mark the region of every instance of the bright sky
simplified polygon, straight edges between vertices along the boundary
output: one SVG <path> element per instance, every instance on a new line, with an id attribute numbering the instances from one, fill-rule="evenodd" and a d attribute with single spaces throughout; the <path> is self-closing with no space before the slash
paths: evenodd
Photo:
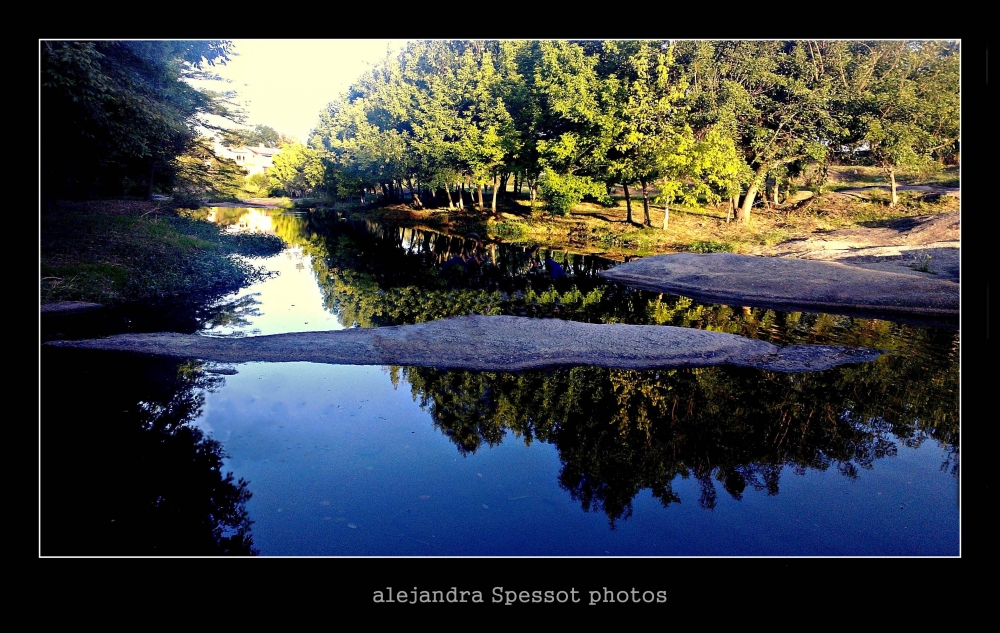
<path id="1" fill-rule="evenodd" d="M 406 40 L 366 39 L 292 40 L 237 40 L 233 41 L 236 55 L 224 66 L 218 65 L 213 69 L 232 82 L 223 86 L 205 86 L 215 90 L 237 90 L 248 112 L 248 125 L 265 124 L 284 134 L 294 136 L 301 142 L 307 142 L 309 131 L 316 125 L 320 111 L 337 98 L 366 70 L 385 57 L 387 50 L 398 51 Z"/>

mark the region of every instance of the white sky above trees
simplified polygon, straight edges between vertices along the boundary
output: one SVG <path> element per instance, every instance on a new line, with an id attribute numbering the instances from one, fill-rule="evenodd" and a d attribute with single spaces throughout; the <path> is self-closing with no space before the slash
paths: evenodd
<path id="1" fill-rule="evenodd" d="M 199 86 L 215 90 L 237 90 L 248 116 L 247 124 L 251 126 L 259 124 L 270 126 L 280 133 L 296 137 L 301 143 L 307 143 L 310 130 L 317 124 L 320 111 L 337 98 L 372 65 L 385 57 L 387 50 L 398 51 L 406 40 L 366 39 L 291 40 L 246 40 L 234 39 L 234 56 L 225 66 L 217 65 L 212 69 L 232 83 Z"/>

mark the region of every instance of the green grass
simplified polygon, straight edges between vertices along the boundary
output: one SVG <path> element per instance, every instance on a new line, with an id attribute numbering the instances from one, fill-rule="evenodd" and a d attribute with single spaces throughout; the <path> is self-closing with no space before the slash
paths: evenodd
<path id="1" fill-rule="evenodd" d="M 178 216 L 151 203 L 110 201 L 79 204 L 59 204 L 42 212 L 41 229 L 40 295 L 42 303 L 61 300 L 81 300 L 105 303 L 140 300 L 176 295 L 231 292 L 262 275 L 258 268 L 231 255 L 265 255 L 280 252 L 284 243 L 275 236 L 224 233 L 217 226 L 204 221 Z"/>
<path id="2" fill-rule="evenodd" d="M 828 174 L 828 179 L 823 188 L 828 191 L 837 191 L 874 186 L 887 186 L 891 183 L 885 172 L 880 167 L 864 166 L 830 166 Z M 901 169 L 897 171 L 896 176 L 897 185 L 930 185 L 942 187 L 960 187 L 960 171 L 958 166 L 943 167 L 934 163 L 924 168 Z"/>
<path id="3" fill-rule="evenodd" d="M 930 267 L 932 256 L 926 253 L 919 261 L 915 263 L 910 266 L 913 270 L 927 273 L 936 274 Z"/>
<path id="4" fill-rule="evenodd" d="M 731 252 L 735 251 L 733 244 L 708 240 L 709 241 L 697 240 L 688 247 L 688 251 L 698 253 Z"/>
<path id="5" fill-rule="evenodd" d="M 514 220 L 506 220 L 504 221 L 495 223 L 490 225 L 488 231 L 489 236 L 501 239 L 513 241 L 521 240 L 527 236 L 528 232 L 528 227 L 525 223 Z"/>

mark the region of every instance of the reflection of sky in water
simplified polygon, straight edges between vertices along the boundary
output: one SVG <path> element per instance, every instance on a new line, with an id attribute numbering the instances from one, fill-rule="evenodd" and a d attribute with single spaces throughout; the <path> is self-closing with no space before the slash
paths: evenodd
<path id="1" fill-rule="evenodd" d="M 274 230 L 272 216 L 272 212 L 268 210 L 256 208 L 243 209 L 235 224 L 231 224 L 226 227 L 230 232 L 260 232 L 273 234 Z M 224 222 L 224 216 L 229 209 L 225 209 L 217 207 L 213 207 L 206 219 L 210 222 Z"/>
<path id="2" fill-rule="evenodd" d="M 206 395 L 204 413 L 198 424 L 221 441 L 230 457 L 225 467 L 249 481 L 254 496 L 248 504 L 255 544 L 264 555 L 849 555 L 957 554 L 957 541 L 957 484 L 951 476 L 926 477 L 945 459 L 941 450 L 930 441 L 917 450 L 900 446 L 897 457 L 881 459 L 853 481 L 831 469 L 796 475 L 784 468 L 778 496 L 747 489 L 739 502 L 720 489 L 714 511 L 698 507 L 699 485 L 693 478 L 673 481 L 681 503 L 665 508 L 645 489 L 634 500 L 634 514 L 611 530 L 602 512 L 585 513 L 558 484 L 560 464 L 555 446 L 535 441 L 529 447 L 509 433 L 501 444 L 464 457 L 413 399 L 405 380 L 395 390 L 385 368 L 301 363 L 249 363 L 236 366 L 240 373 L 225 377 L 225 387 Z"/>
<path id="3" fill-rule="evenodd" d="M 324 308 L 322 295 L 313 273 L 311 256 L 303 253 L 300 247 L 290 247 L 273 257 L 249 259 L 255 265 L 262 266 L 279 274 L 254 284 L 221 300 L 226 303 L 252 294 L 259 303 L 256 307 L 257 314 L 248 313 L 244 316 L 250 325 L 237 327 L 218 327 L 202 330 L 203 334 L 219 336 L 239 333 L 248 336 L 296 332 L 336 330 L 343 329 L 333 314 Z"/>
<path id="4" fill-rule="evenodd" d="M 312 555 L 448 554 L 471 553 L 508 554 L 515 551 L 556 552 L 555 545 L 579 547 L 568 531 L 592 523 L 591 531 L 604 533 L 606 520 L 600 515 L 583 515 L 557 484 L 559 462 L 552 446 L 536 444 L 529 449 L 512 437 L 497 448 L 463 458 L 446 436 L 432 426 L 430 417 L 413 402 L 407 383 L 394 390 L 388 375 L 379 367 L 328 366 L 304 363 L 238 365 L 240 374 L 226 377 L 227 386 L 207 399 L 202 424 L 223 442 L 231 457 L 227 463 L 237 477 L 247 478 L 255 495 L 247 505 L 255 524 L 254 541 L 263 554 Z M 584 546 L 590 553 L 600 553 L 596 543 Z"/>
<path id="5" fill-rule="evenodd" d="M 224 377 L 225 385 L 207 395 L 202 417 L 196 423 L 222 442 L 229 457 L 225 467 L 249 482 L 253 497 L 248 504 L 254 541 L 263 555 L 818 555 L 957 555 L 958 539 L 958 479 L 937 471 L 946 457 L 933 440 L 911 449 L 898 442 L 897 456 L 880 459 L 853 481 L 833 468 L 797 475 L 783 468 L 778 496 L 747 488 L 739 502 L 718 487 L 717 504 L 711 512 L 698 506 L 699 484 L 694 478 L 675 478 L 672 488 L 682 501 L 665 508 L 645 489 L 633 499 L 633 515 L 610 528 L 603 512 L 585 512 L 559 484 L 560 462 L 556 446 L 536 441 L 529 446 L 509 433 L 501 444 L 464 457 L 414 400 L 405 379 L 395 389 L 385 368 L 297 363 L 248 363 L 233 366 L 239 373 Z M 280 273 L 227 299 L 256 295 L 258 315 L 246 314 L 249 324 L 236 330 L 246 336 L 343 328 L 325 308 L 309 256 L 291 247 L 275 257 L 254 261 Z M 218 327 L 203 332 L 210 335 L 233 334 L 233 328 Z"/>

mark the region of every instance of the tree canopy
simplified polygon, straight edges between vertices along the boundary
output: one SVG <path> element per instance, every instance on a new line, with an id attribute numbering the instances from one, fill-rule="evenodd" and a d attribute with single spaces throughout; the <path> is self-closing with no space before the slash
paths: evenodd
<path id="1" fill-rule="evenodd" d="M 177 172 L 174 159 L 191 149 L 197 137 L 193 128 L 199 114 L 229 114 L 222 100 L 192 87 L 183 80 L 205 67 L 227 62 L 233 46 L 230 41 L 41 41 L 40 46 L 41 175 L 43 195 L 84 198 L 119 195 L 151 195 L 154 185 L 171 183 Z"/>
<path id="2" fill-rule="evenodd" d="M 959 139 L 959 58 L 957 44 L 950 42 L 837 42 L 829 62 L 840 81 L 839 101 L 833 109 L 840 122 L 840 140 L 851 151 L 860 151 L 868 163 L 882 168 L 890 180 L 892 206 L 897 202 L 895 174 L 899 168 L 929 165 L 937 159 L 950 158 L 957 150 Z"/>
<path id="3" fill-rule="evenodd" d="M 431 40 L 410 42 L 402 52 L 387 55 L 323 110 L 308 141 L 301 146 L 265 125 L 222 132 L 223 144 L 281 146 L 287 149 L 270 184 L 289 193 L 352 196 L 376 191 L 388 201 L 400 201 L 407 191 L 414 207 L 429 205 L 496 207 L 512 175 L 516 191 L 526 184 L 533 204 L 538 191 L 551 211 L 565 214 L 585 197 L 607 200 L 612 186 L 622 186 L 632 222 L 630 186 L 643 192 L 643 223 L 650 224 L 649 205 L 731 200 L 746 222 L 764 186 L 837 154 L 880 166 L 894 183 L 897 169 L 953 159 L 959 143 L 959 46 L 949 41 L 810 41 L 806 40 L 684 41 Z M 41 42 L 42 180 L 46 194 L 72 196 L 151 193 L 154 186 L 167 186 L 178 173 L 176 157 L 196 152 L 192 123 L 202 113 L 228 113 L 222 96 L 196 90 L 183 80 L 228 59 L 232 44 L 226 41 Z M 484 189 L 493 187 L 493 202 L 484 201 Z"/>
<path id="4" fill-rule="evenodd" d="M 377 187 L 392 200 L 408 185 L 420 207 L 419 190 L 436 191 L 452 206 L 451 189 L 476 188 L 494 182 L 503 190 L 511 175 L 534 195 L 539 185 L 551 210 L 564 213 L 586 196 L 601 197 L 604 187 L 623 186 L 631 215 L 630 185 L 643 190 L 644 220 L 649 224 L 649 190 L 657 190 L 657 203 L 740 200 L 740 216 L 745 222 L 766 182 L 795 172 L 808 162 L 824 162 L 834 153 L 863 148 L 872 163 L 887 169 L 924 163 L 956 150 L 958 139 L 958 46 L 953 42 L 695 41 L 511 41 L 418 41 L 380 63 L 323 112 L 309 144 L 329 157 L 332 170 L 349 175 L 359 187 Z"/>

